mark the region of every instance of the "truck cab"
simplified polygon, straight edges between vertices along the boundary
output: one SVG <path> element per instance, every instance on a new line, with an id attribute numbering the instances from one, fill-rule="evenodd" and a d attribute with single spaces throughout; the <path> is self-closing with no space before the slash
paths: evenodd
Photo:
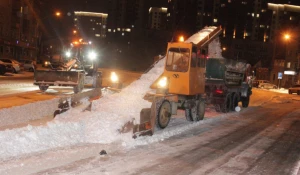
<path id="1" fill-rule="evenodd" d="M 192 95 L 201 94 L 205 92 L 205 71 L 206 55 L 201 54 L 201 50 L 197 49 L 197 48 L 194 44 L 190 43 L 170 42 L 168 45 L 166 56 L 165 68 L 163 73 L 159 80 L 152 85 L 152 88 L 164 88 L 168 89 L 168 93 L 174 94 L 187 95 Z M 167 83 L 166 87 L 162 87 L 159 82 L 163 79 L 167 79 Z"/>

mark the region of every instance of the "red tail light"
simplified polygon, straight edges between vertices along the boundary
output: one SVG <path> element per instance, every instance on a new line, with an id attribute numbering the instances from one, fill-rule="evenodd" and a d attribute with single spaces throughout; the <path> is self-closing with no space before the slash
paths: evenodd
<path id="1" fill-rule="evenodd" d="M 215 93 L 219 94 L 223 94 L 223 90 L 217 89 L 216 88 Z"/>

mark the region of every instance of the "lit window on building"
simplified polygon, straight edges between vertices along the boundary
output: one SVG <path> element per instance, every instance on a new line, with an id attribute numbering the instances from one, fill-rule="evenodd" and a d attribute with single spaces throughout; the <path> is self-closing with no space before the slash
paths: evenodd
<path id="1" fill-rule="evenodd" d="M 290 20 L 294 20 L 294 17 L 292 16 L 290 16 Z"/>
<path id="2" fill-rule="evenodd" d="M 213 21 L 215 22 L 213 23 L 217 23 L 218 21 L 219 20 L 215 18 Z"/>
<path id="3" fill-rule="evenodd" d="M 226 5 L 225 4 L 221 4 L 221 7 L 225 7 Z"/>
<path id="4" fill-rule="evenodd" d="M 121 31 L 121 29 L 119 28 L 117 28 L 117 31 Z"/>
<path id="5" fill-rule="evenodd" d="M 108 29 L 108 32 L 111 32 L 111 29 Z"/>
<path id="6" fill-rule="evenodd" d="M 242 4 L 246 5 L 248 3 L 246 1 L 242 1 Z"/>
<path id="7" fill-rule="evenodd" d="M 265 26 L 264 25 L 260 25 L 260 28 L 265 28 Z"/>
<path id="8" fill-rule="evenodd" d="M 287 62 L 287 68 L 290 68 L 291 64 L 291 62 Z"/>
<path id="9" fill-rule="evenodd" d="M 254 17 L 254 13 L 252 13 L 252 17 Z"/>
<path id="10" fill-rule="evenodd" d="M 122 37 L 123 36 L 126 34 L 122 33 Z"/>
<path id="11" fill-rule="evenodd" d="M 131 32 L 131 30 L 132 29 L 128 28 L 124 30 L 127 32 Z"/>
<path id="12" fill-rule="evenodd" d="M 96 37 L 101 37 L 101 35 L 99 34 L 95 34 Z"/>
<path id="13" fill-rule="evenodd" d="M 262 13 L 266 12 L 266 9 L 262 9 L 261 11 Z"/>
<path id="14" fill-rule="evenodd" d="M 260 16 L 260 14 L 257 14 L 256 17 L 259 18 Z"/>

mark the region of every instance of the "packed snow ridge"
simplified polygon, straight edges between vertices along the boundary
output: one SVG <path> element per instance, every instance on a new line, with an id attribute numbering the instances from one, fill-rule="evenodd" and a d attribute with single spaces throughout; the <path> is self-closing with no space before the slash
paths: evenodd
<path id="1" fill-rule="evenodd" d="M 118 130 L 126 123 L 134 120 L 138 122 L 141 109 L 150 107 L 151 103 L 143 99 L 144 95 L 150 90 L 150 85 L 163 73 L 164 67 L 164 59 L 162 59 L 148 72 L 144 74 L 137 80 L 124 89 L 120 93 L 112 94 L 104 94 L 103 97 L 93 102 L 91 111 L 83 111 L 79 108 L 73 108 L 64 113 L 59 115 L 52 121 L 43 126 L 32 126 L 28 125 L 27 127 L 10 130 L 1 131 L 0 134 L 0 159 L 6 159 L 15 156 L 19 156 L 25 154 L 42 151 L 59 147 L 63 147 L 87 143 L 101 143 L 106 144 L 114 142 L 120 142 L 124 146 L 131 147 L 137 145 L 141 145 L 162 140 L 171 136 L 198 125 L 204 122 L 188 124 L 182 127 L 171 130 L 166 129 L 151 137 L 138 138 L 137 140 L 132 139 L 132 133 L 121 134 Z M 188 42 L 195 40 L 201 40 L 217 27 L 208 27 L 189 38 Z M 213 56 L 220 55 L 221 51 L 218 39 L 210 44 L 215 47 L 212 52 Z M 39 108 L 37 103 L 36 109 Z M 33 111 L 25 111 L 30 113 Z"/>

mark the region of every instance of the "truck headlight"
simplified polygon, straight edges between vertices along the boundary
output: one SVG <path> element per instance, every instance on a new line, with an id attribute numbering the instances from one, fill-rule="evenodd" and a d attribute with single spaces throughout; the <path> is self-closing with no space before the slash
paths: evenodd
<path id="1" fill-rule="evenodd" d="M 92 51 L 88 53 L 88 58 L 91 60 L 95 60 L 97 56 L 97 54 L 93 51 Z"/>
<path id="2" fill-rule="evenodd" d="M 166 88 L 168 84 L 168 80 L 167 77 L 162 77 L 158 82 L 158 87 L 161 88 Z"/>
<path id="3" fill-rule="evenodd" d="M 119 79 L 116 73 L 115 72 L 111 72 L 111 77 L 110 77 L 112 82 L 115 83 L 119 81 Z"/>
<path id="4" fill-rule="evenodd" d="M 71 53 L 72 52 L 68 51 L 65 53 L 67 58 L 70 58 L 71 57 Z"/>

